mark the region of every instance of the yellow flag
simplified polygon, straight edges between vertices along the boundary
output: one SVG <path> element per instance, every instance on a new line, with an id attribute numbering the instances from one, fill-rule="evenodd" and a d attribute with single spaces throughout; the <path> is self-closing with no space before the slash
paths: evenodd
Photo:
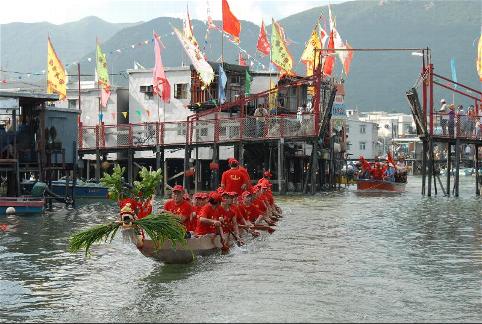
<path id="1" fill-rule="evenodd" d="M 60 101 L 66 99 L 67 90 L 66 92 L 67 77 L 65 69 L 63 65 L 57 56 L 51 42 L 50 38 L 48 38 L 48 59 L 47 89 L 47 93 L 58 93 Z"/>
<path id="2" fill-rule="evenodd" d="M 477 65 L 477 69 L 480 81 L 482 81 L 482 34 L 479 39 L 478 46 L 478 52 Z"/>
<path id="3" fill-rule="evenodd" d="M 322 47 L 318 32 L 317 27 L 315 27 L 312 32 L 310 39 L 309 39 L 301 56 L 301 61 L 306 65 L 307 71 L 307 76 L 311 76 L 313 73 L 313 66 L 316 66 L 318 61 L 319 51 L 315 58 L 315 49 L 321 49 Z"/>
<path id="4" fill-rule="evenodd" d="M 284 31 L 282 27 L 276 22 L 272 19 L 271 49 L 271 62 L 284 74 L 292 74 L 292 68 L 293 62 L 292 57 L 288 49 L 287 43 Z"/>
<path id="5" fill-rule="evenodd" d="M 268 103 L 269 105 L 269 109 L 270 111 L 276 109 L 277 107 L 277 95 L 276 86 L 274 82 L 270 79 L 269 84 L 270 90 Z"/>

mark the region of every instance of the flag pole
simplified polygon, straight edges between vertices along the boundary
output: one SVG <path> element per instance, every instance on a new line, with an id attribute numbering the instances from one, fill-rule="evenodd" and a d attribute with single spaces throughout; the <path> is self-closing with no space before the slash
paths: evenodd
<path id="1" fill-rule="evenodd" d="M 221 38 L 221 63 L 224 70 L 224 21 L 223 12 L 222 14 L 222 21 Z"/>

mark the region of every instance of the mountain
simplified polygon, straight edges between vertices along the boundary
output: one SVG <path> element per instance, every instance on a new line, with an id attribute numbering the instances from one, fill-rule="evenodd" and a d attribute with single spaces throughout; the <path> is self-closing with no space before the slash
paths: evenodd
<path id="1" fill-rule="evenodd" d="M 92 50 L 95 46 L 96 37 L 105 40 L 109 38 L 125 27 L 133 25 L 134 24 L 115 24 L 104 21 L 96 17 L 90 16 L 82 19 L 78 21 L 57 25 L 45 22 L 33 23 L 18 23 L 0 24 L 0 67 L 5 70 L 11 71 L 30 72 L 38 73 L 46 68 L 47 38 L 49 34 L 57 54 L 64 63 L 73 62 Z"/>
<path id="2" fill-rule="evenodd" d="M 475 66 L 477 51 L 477 41 L 480 36 L 482 5 L 480 1 L 383 1 L 354 1 L 331 5 L 332 11 L 336 18 L 337 28 L 342 38 L 358 49 L 381 48 L 430 48 L 435 72 L 451 78 L 450 61 L 452 57 L 456 60 L 458 81 L 477 89 L 481 89 Z M 16 49 L 2 50 L 2 66 L 6 59 L 9 67 L 18 60 L 17 69 L 23 71 L 38 71 L 45 68 L 45 35 L 49 30 L 58 54 L 64 62 L 81 61 L 81 74 L 93 74 L 95 61 L 94 43 L 96 34 L 101 38 L 103 51 L 107 54 L 109 70 L 116 73 L 132 68 L 135 60 L 148 68 L 154 65 L 152 38 L 153 29 L 159 34 L 165 47 L 162 54 L 165 67 L 189 64 L 178 40 L 173 34 L 171 26 L 182 28 L 181 19 L 161 17 L 150 21 L 129 26 L 123 26 L 97 22 L 101 27 L 88 24 L 83 28 L 84 36 L 73 26 L 69 33 L 55 33 L 50 29 L 58 26 L 44 23 L 40 36 L 33 26 L 23 28 L 37 33 L 35 38 L 28 32 L 10 34 L 8 42 L 4 40 L 6 27 L 2 31 L 2 49 L 8 44 Z M 415 84 L 421 69 L 421 57 L 412 55 L 412 50 L 404 51 L 355 51 L 349 77 L 345 77 L 346 95 L 345 101 L 350 108 L 357 108 L 362 111 L 372 111 L 377 110 L 409 112 L 404 93 Z M 322 6 L 292 15 L 279 21 L 284 28 L 295 63 L 295 70 L 300 74 L 304 73 L 304 65 L 298 62 L 303 48 L 320 13 L 328 17 L 327 6 Z M 205 47 L 209 60 L 216 61 L 221 55 L 221 34 L 217 31 L 210 31 L 205 43 L 206 26 L 202 21 L 192 20 L 194 32 L 201 48 Z M 267 67 L 268 59 L 254 54 L 260 26 L 241 20 L 242 29 L 240 46 Z M 237 62 L 239 49 L 224 37 L 224 60 L 229 63 Z M 439 88 L 435 88 L 435 103 L 445 96 L 449 100 L 452 96 Z M 115 76 L 111 79 L 115 85 L 127 85 L 127 80 L 124 74 Z M 337 58 L 335 75 L 340 76 L 340 62 Z M 463 100 L 457 95 L 456 100 L 465 105 L 474 103 Z M 320 20 L 322 25 L 328 25 L 328 18 Z M 267 25 L 267 33 L 271 34 L 271 26 Z M 97 28 L 104 28 L 104 36 Z M 216 25 L 222 25 L 217 20 Z"/>

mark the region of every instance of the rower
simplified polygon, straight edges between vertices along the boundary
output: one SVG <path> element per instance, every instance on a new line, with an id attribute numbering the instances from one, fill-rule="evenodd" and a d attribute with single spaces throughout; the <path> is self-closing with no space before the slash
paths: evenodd
<path id="1" fill-rule="evenodd" d="M 249 179 L 247 175 L 247 172 L 239 169 L 239 162 L 233 158 L 229 158 L 228 161 L 230 169 L 224 172 L 221 179 L 221 187 L 224 191 L 231 192 L 235 192 L 239 195 L 247 188 L 249 183 Z"/>
<path id="2" fill-rule="evenodd" d="M 220 234 L 222 242 L 226 242 L 226 238 L 221 227 L 221 223 L 218 218 L 222 215 L 222 210 L 220 206 L 221 200 L 222 199 L 220 194 L 216 192 L 211 192 L 209 195 L 209 200 L 207 204 L 202 207 L 197 217 L 198 222 L 195 231 L 196 235 L 216 234 Z"/>
<path id="3" fill-rule="evenodd" d="M 168 200 L 164 205 L 163 209 L 174 214 L 178 217 L 188 233 L 194 231 L 195 222 L 193 222 L 192 215 L 192 207 L 189 201 L 184 199 L 184 188 L 180 185 L 175 185 L 172 190 L 172 199 Z M 187 234 L 188 238 L 190 237 L 190 234 Z"/>
<path id="4" fill-rule="evenodd" d="M 235 210 L 232 206 L 234 197 L 238 194 L 234 192 L 224 192 L 220 195 L 222 196 L 221 207 L 223 209 L 222 214 L 222 218 L 219 218 L 223 225 L 223 231 L 226 233 L 232 234 L 239 245 L 245 245 L 244 241 L 241 240 Z"/>
<path id="5" fill-rule="evenodd" d="M 270 215 L 268 213 L 268 208 L 265 203 L 264 198 L 261 198 L 261 185 L 258 184 L 253 187 L 253 205 L 260 211 L 260 215 L 257 220 L 256 219 L 255 225 L 260 224 L 261 221 L 265 221 L 269 226 L 275 225 L 274 220 L 275 219 L 271 219 Z"/>
<path id="6" fill-rule="evenodd" d="M 255 238 L 261 234 L 253 229 L 254 223 L 259 215 L 260 215 L 260 211 L 252 204 L 252 200 L 253 194 L 249 191 L 244 191 L 241 197 L 241 201 L 237 204 L 236 209 L 236 219 L 238 226 L 241 226 L 251 233 Z"/>

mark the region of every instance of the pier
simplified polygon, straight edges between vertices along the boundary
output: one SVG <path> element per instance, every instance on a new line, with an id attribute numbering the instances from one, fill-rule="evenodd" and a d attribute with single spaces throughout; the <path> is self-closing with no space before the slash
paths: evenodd
<path id="1" fill-rule="evenodd" d="M 432 63 L 430 49 L 423 50 L 423 65 L 421 74 L 417 82 L 416 86 L 405 92 L 416 124 L 418 134 L 423 143 L 422 168 L 422 187 L 421 191 L 423 195 L 432 196 L 432 186 L 434 193 L 438 195 L 437 183 L 445 196 L 459 196 L 459 175 L 462 157 L 465 153 L 464 148 L 468 149 L 472 163 L 471 167 L 475 169 L 475 195 L 480 196 L 481 177 L 479 173 L 482 142 L 482 127 L 480 122 L 482 118 L 481 108 L 482 92 L 469 87 L 436 73 Z M 447 112 L 440 112 L 435 107 L 435 87 L 449 90 L 452 93 L 473 101 L 473 110 L 462 112 L 458 111 L 455 104 L 455 110 L 449 113 L 450 105 L 447 101 Z M 435 159 L 434 154 L 435 145 L 441 147 L 448 153 L 446 159 Z M 445 168 L 447 176 L 445 187 L 441 180 L 439 170 Z M 421 88 L 421 100 L 420 100 L 417 88 Z M 450 178 L 454 170 L 453 185 Z"/>

